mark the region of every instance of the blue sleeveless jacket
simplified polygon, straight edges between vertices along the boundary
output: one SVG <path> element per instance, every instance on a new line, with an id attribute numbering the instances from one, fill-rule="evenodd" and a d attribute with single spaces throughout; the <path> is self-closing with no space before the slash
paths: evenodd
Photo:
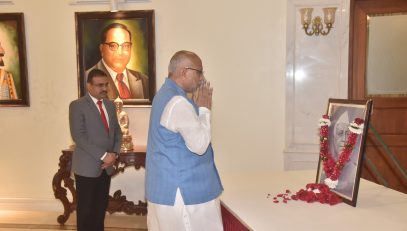
<path id="1" fill-rule="evenodd" d="M 192 104 L 198 113 L 198 109 L 197 105 L 186 97 L 185 91 L 181 88 L 172 80 L 167 78 L 164 84 L 154 98 L 151 111 L 147 146 L 146 169 L 146 196 L 148 200 L 154 203 L 166 205 L 174 205 L 177 187 L 179 188 L 185 204 L 187 205 L 204 203 L 214 199 L 219 196 L 223 189 L 214 161 L 212 146 L 210 143 L 204 155 L 199 155 L 189 151 L 181 135 L 173 132 L 160 125 L 161 116 L 166 105 L 175 96 L 183 96 Z"/>

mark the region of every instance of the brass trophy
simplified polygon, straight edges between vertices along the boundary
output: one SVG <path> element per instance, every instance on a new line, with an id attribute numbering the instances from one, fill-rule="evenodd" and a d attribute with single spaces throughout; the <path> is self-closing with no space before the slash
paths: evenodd
<path id="1" fill-rule="evenodd" d="M 124 111 L 122 110 L 123 106 L 123 101 L 118 97 L 116 98 L 114 102 L 116 107 L 116 111 L 119 125 L 120 125 L 123 136 L 122 135 L 121 152 L 127 152 L 133 150 L 132 136 L 129 133 L 129 119 L 128 114 Z"/>

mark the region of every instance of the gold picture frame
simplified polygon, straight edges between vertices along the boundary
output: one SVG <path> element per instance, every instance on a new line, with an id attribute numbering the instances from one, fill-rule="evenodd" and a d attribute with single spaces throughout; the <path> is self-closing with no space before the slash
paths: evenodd
<path id="1" fill-rule="evenodd" d="M 103 34 L 111 24 L 121 24 L 129 31 L 131 43 L 130 58 L 126 66 L 127 76 L 136 76 L 133 82 L 141 85 L 142 97 L 134 96 L 133 92 L 136 96 L 136 88 L 132 88 L 130 79 L 128 79 L 128 84 L 132 97 L 127 99 L 122 99 L 125 107 L 138 106 L 151 106 L 152 100 L 155 94 L 156 77 L 155 64 L 155 49 L 154 14 L 154 10 L 144 10 L 140 11 L 101 12 L 75 12 L 78 62 L 78 78 L 79 98 L 87 92 L 86 87 L 86 73 L 92 68 L 98 67 L 107 73 L 113 79 L 117 78 L 110 75 L 107 62 L 102 63 L 102 45 L 108 45 L 103 39 Z M 119 47 L 116 52 L 123 52 L 123 47 Z M 109 90 L 117 92 L 117 87 L 113 87 Z M 114 100 L 117 94 L 114 97 L 109 94 L 109 99 Z M 112 81 L 109 85 L 114 86 L 115 82 Z"/>

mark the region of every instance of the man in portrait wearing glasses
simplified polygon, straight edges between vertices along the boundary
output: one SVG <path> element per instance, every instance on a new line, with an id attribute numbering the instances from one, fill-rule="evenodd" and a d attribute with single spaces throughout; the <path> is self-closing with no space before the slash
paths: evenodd
<path id="1" fill-rule="evenodd" d="M 119 97 L 122 99 L 149 99 L 148 77 L 137 71 L 128 69 L 127 66 L 130 60 L 132 51 L 131 32 L 125 25 L 118 23 L 111 23 L 102 32 L 99 48 L 102 58 L 98 63 L 86 71 L 86 77 L 91 69 L 99 69 L 107 73 L 110 77 L 109 81 L 108 98 L 111 99 L 115 99 Z"/>

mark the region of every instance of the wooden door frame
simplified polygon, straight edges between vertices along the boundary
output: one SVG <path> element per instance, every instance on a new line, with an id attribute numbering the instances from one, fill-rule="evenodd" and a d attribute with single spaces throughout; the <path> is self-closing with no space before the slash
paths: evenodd
<path id="1" fill-rule="evenodd" d="M 366 98 L 366 90 L 365 86 L 366 80 L 366 73 L 367 27 L 367 14 L 381 14 L 386 13 L 407 12 L 407 1 L 403 0 L 351 0 L 350 5 L 349 51 L 349 63 L 348 97 L 350 99 L 361 100 Z"/>
<path id="2" fill-rule="evenodd" d="M 372 111 L 381 112 L 388 110 L 398 110 L 405 111 L 407 107 L 407 97 L 403 96 L 388 96 L 384 97 L 374 96 L 367 96 L 366 82 L 367 44 L 368 37 L 367 20 L 367 16 L 373 14 L 383 14 L 407 12 L 407 0 L 351 0 L 350 5 L 349 54 L 348 98 L 354 100 L 360 100 L 373 99 L 373 105 Z M 393 179 L 400 179 L 402 186 L 389 185 L 390 188 L 399 187 L 394 189 L 406 192 L 407 188 L 407 182 L 404 175 L 401 172 L 393 170 L 391 176 L 387 175 L 383 178 L 389 177 Z M 371 132 L 368 132 L 368 145 L 374 147 L 378 150 L 383 148 Z M 375 179 L 374 181 L 381 184 L 382 183 L 369 165 L 364 164 L 364 169 L 371 173 L 370 175 Z M 399 138 L 391 140 L 390 145 L 395 146 L 404 146 L 404 142 Z M 378 132 L 384 139 L 389 141 L 389 134 L 382 134 L 378 129 Z M 385 154 L 381 158 L 391 163 L 390 157 Z M 372 123 L 380 118 L 376 115 L 372 115 Z M 405 134 L 400 134 L 404 140 Z M 365 153 L 365 157 L 368 156 L 369 153 Z M 389 166 L 391 169 L 395 166 Z M 379 171 L 385 169 L 378 169 Z M 364 175 L 362 171 L 362 176 Z"/>

